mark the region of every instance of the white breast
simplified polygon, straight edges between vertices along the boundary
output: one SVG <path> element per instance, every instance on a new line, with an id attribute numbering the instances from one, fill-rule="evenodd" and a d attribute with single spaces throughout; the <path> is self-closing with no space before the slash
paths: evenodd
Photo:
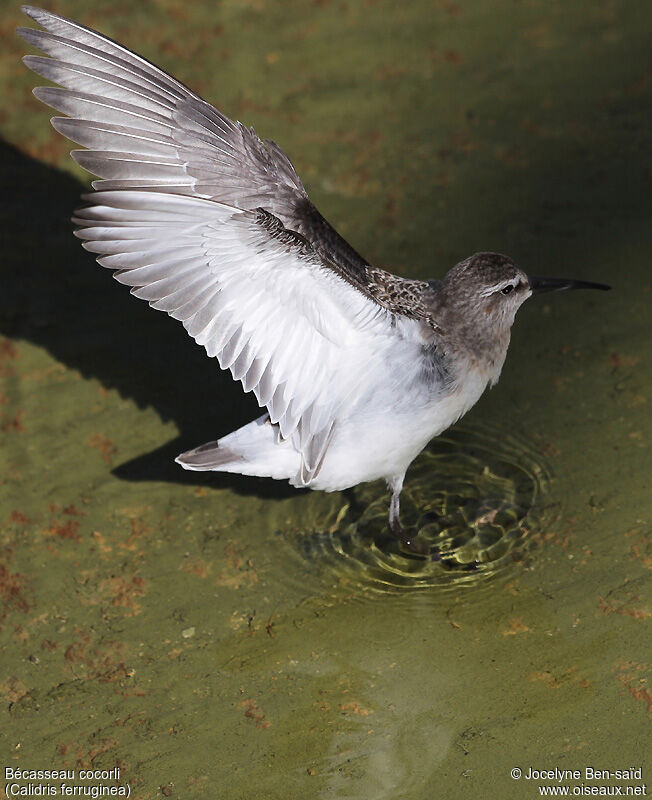
<path id="1" fill-rule="evenodd" d="M 396 354 L 399 361 L 386 365 L 383 376 L 379 374 L 372 390 L 368 391 L 352 409 L 348 416 L 339 420 L 320 472 L 310 487 L 327 491 L 341 490 L 366 481 L 402 475 L 409 465 L 430 440 L 451 426 L 475 404 L 493 376 L 469 364 L 460 365 L 460 377 L 448 391 L 438 387 L 428 387 L 417 377 L 421 366 L 418 359 L 406 360 L 404 352 Z"/>

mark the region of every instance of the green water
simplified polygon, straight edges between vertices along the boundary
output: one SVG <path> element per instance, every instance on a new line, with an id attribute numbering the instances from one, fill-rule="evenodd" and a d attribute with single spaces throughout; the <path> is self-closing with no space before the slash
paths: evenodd
<path id="1" fill-rule="evenodd" d="M 350 496 L 299 493 L 274 482 L 183 473 L 171 460 L 179 452 L 229 431 L 255 416 L 256 408 L 175 322 L 135 301 L 80 249 L 68 220 L 87 179 L 67 157 L 69 146 L 47 126 L 48 112 L 29 93 L 35 79 L 18 61 L 27 48 L 11 31 L 24 22 L 14 3 L 3 3 L 0 59 L 2 222 L 0 333 L 0 750 L 2 766 L 38 769 L 119 767 L 133 797 L 276 798 L 535 798 L 543 782 L 510 778 L 510 769 L 643 768 L 641 784 L 652 780 L 649 761 L 650 599 L 650 251 L 650 9 L 642 0 L 387 2 L 94 2 L 58 0 L 54 9 L 95 27 L 139 50 L 289 152 L 321 212 L 371 261 L 411 277 L 439 277 L 458 260 L 481 248 L 507 252 L 531 272 L 612 282 L 614 292 L 550 295 L 521 309 L 501 382 L 408 476 L 409 511 L 417 518 L 423 505 L 448 503 L 450 564 L 407 560 L 378 531 L 381 487 L 362 487 Z"/>

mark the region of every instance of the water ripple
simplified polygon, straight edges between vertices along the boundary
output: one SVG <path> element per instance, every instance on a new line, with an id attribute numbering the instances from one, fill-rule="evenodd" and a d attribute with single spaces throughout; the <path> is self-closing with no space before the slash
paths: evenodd
<path id="1" fill-rule="evenodd" d="M 523 560 L 553 515 L 545 500 L 551 474 L 542 456 L 523 440 L 494 428 L 463 425 L 434 440 L 416 460 L 408 473 L 401 499 L 401 515 L 404 529 L 442 555 L 441 559 L 420 556 L 404 551 L 387 529 L 388 494 L 382 481 L 360 485 L 325 504 L 317 504 L 314 518 L 292 537 L 292 548 L 306 566 L 316 565 L 341 585 L 377 592 L 415 591 L 432 587 L 477 582 L 499 573 L 514 562 Z"/>

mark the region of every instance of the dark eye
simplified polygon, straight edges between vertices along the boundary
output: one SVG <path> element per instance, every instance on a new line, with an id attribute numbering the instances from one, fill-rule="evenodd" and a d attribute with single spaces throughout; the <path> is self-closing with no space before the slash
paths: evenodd
<path id="1" fill-rule="evenodd" d="M 502 294 L 507 295 L 511 293 L 513 291 L 514 287 L 513 285 L 508 285 L 501 290 Z"/>

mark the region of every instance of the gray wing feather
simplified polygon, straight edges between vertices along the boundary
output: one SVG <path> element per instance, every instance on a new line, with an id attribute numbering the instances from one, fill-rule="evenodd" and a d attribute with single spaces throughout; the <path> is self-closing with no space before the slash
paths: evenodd
<path id="1" fill-rule="evenodd" d="M 59 132 L 90 150 L 74 152 L 73 156 L 79 164 L 102 179 L 93 183 L 94 189 L 142 189 L 183 194 L 212 199 L 248 211 L 262 206 L 289 228 L 312 242 L 316 252 L 358 288 L 365 289 L 367 262 L 331 227 L 310 201 L 302 183 L 287 156 L 275 142 L 260 139 L 252 129 L 229 119 L 177 80 L 129 50 L 90 29 L 46 11 L 26 6 L 23 10 L 46 30 L 19 28 L 18 33 L 31 44 L 51 57 L 26 56 L 23 61 L 34 71 L 64 88 L 40 87 L 34 91 L 40 100 L 68 116 L 51 121 Z"/>

